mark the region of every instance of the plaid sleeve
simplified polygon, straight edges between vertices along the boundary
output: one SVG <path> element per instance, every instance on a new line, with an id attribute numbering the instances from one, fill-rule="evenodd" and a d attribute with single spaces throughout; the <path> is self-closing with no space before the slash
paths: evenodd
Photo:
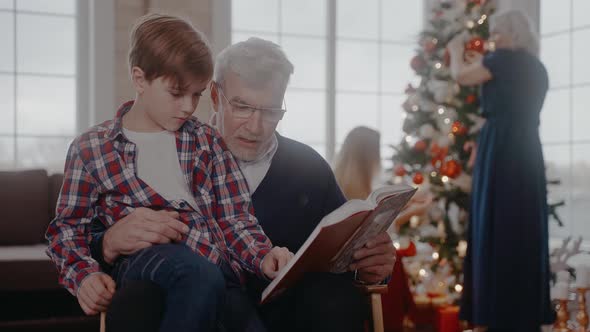
<path id="1" fill-rule="evenodd" d="M 213 171 L 211 175 L 215 197 L 213 204 L 213 212 L 218 223 L 223 231 L 226 242 L 234 259 L 240 262 L 243 269 L 263 277 L 261 269 L 262 258 L 270 251 L 272 244 L 263 231 L 254 215 L 248 186 L 233 156 L 221 139 L 215 139 L 212 147 L 213 153 Z"/>
<path id="2" fill-rule="evenodd" d="M 80 154 L 79 147 L 76 139 L 69 148 L 64 171 L 64 179 L 57 203 L 55 219 L 50 223 L 46 233 L 46 239 L 50 242 L 46 251 L 51 260 L 56 264 L 59 274 L 58 280 L 71 294 L 76 295 L 81 282 L 89 275 L 99 271 L 99 264 L 91 258 L 89 249 L 90 235 L 90 224 L 94 211 L 94 205 L 97 200 L 98 193 L 94 180 L 86 170 Z"/>

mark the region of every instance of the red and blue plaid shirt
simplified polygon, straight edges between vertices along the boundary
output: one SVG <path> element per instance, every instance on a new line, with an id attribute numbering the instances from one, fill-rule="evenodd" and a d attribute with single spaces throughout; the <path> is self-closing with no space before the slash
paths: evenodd
<path id="1" fill-rule="evenodd" d="M 271 244 L 254 217 L 247 184 L 235 160 L 216 130 L 191 118 L 176 132 L 176 144 L 181 168 L 198 206 L 197 212 L 184 201 L 167 201 L 137 176 L 136 155 L 135 145 L 124 137 L 122 130 L 122 115 L 131 108 L 132 102 L 128 102 L 120 108 L 115 118 L 94 127 L 74 140 L 69 149 L 65 165 L 63 185 L 58 200 L 55 219 L 50 223 L 46 235 L 49 242 L 47 253 L 57 266 L 59 273 L 59 282 L 75 295 L 85 276 L 100 271 L 99 264 L 91 257 L 89 246 L 91 240 L 90 223 L 97 217 L 107 228 L 139 207 L 179 211 L 181 221 L 190 227 L 188 235 L 183 237 L 182 242 L 196 252 L 216 264 L 223 259 L 227 260 L 239 276 L 244 270 L 261 276 L 261 261 L 270 250 Z"/>

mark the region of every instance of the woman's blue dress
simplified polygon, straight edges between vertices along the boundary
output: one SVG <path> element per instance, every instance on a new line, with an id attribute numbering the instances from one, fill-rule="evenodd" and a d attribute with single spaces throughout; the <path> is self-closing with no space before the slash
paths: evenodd
<path id="1" fill-rule="evenodd" d="M 539 117 L 548 87 L 547 73 L 542 63 L 535 57 L 523 51 L 500 49 L 485 56 L 482 63 L 492 74 L 493 78 L 482 86 L 482 103 L 483 115 L 487 120 L 478 137 L 476 162 L 473 177 L 471 209 L 468 231 L 468 248 L 464 266 L 464 290 L 461 307 L 461 318 L 477 325 L 517 331 L 539 331 L 539 325 L 552 323 L 554 316 L 550 301 L 549 286 L 550 273 L 548 251 L 548 225 L 545 170 L 542 149 L 539 136 Z"/>

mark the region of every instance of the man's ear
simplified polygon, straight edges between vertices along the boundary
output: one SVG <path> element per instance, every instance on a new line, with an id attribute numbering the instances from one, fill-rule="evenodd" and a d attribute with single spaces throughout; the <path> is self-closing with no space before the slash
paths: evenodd
<path id="1" fill-rule="evenodd" d="M 210 83 L 210 92 L 213 108 L 216 113 L 218 111 L 219 101 L 219 91 L 216 82 L 212 81 Z"/>
<path id="2" fill-rule="evenodd" d="M 134 66 L 131 70 L 131 76 L 132 82 L 137 93 L 138 94 L 142 94 L 145 90 L 148 83 L 145 77 L 145 75 L 144 71 L 140 68 L 136 66 Z"/>

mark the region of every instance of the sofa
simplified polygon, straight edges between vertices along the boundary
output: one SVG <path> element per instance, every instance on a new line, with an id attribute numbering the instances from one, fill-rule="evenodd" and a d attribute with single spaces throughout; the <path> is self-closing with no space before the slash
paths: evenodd
<path id="1" fill-rule="evenodd" d="M 98 318 L 85 316 L 79 307 L 76 299 L 58 284 L 56 268 L 45 253 L 47 245 L 44 235 L 49 223 L 54 217 L 57 198 L 62 184 L 63 176 L 59 174 L 50 175 L 44 170 L 25 170 L 21 171 L 0 171 L 0 297 L 4 308 L 0 313 L 0 330 L 23 331 L 79 331 L 98 330 Z"/>

